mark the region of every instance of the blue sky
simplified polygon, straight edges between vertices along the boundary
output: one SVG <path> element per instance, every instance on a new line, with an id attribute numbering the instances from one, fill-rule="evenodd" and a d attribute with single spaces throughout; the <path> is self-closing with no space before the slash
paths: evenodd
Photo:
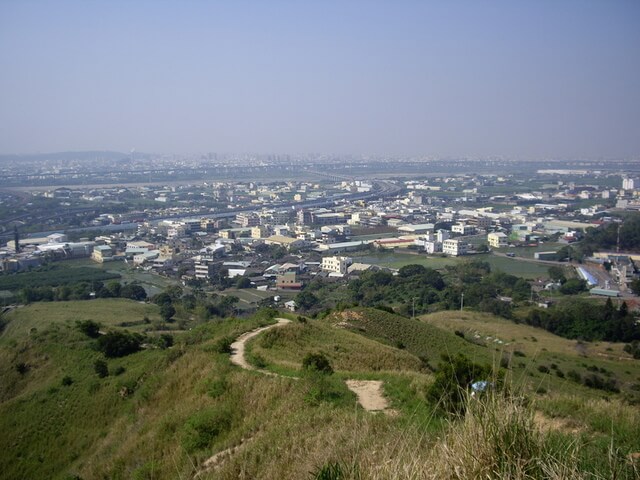
<path id="1" fill-rule="evenodd" d="M 516 159 L 551 158 L 612 158 L 640 156 L 640 1 L 348 1 L 153 1 L 1 1 L 0 7 L 0 153 L 16 153 L 95 149 L 176 153 L 218 152 L 391 154 L 396 155 L 467 156 L 499 155 Z"/>

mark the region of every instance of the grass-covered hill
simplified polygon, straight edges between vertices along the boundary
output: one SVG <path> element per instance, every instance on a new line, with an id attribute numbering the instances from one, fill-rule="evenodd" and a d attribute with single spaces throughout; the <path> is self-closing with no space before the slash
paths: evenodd
<path id="1" fill-rule="evenodd" d="M 251 318 L 211 321 L 192 326 L 192 330 L 171 332 L 173 342 L 163 342 L 159 306 L 120 299 L 41 303 L 18 308 L 3 318 L 4 329 L 0 337 L 0 466 L 1 478 L 120 479 L 268 479 L 631 478 L 638 473 L 629 455 L 640 451 L 640 413 L 629 403 L 640 369 L 617 345 L 587 344 L 577 350 L 575 343 L 526 326 L 504 323 L 492 315 L 446 312 L 412 320 L 376 309 L 352 309 L 332 313 L 321 319 L 305 319 L 263 332 L 247 344 L 250 361 L 277 376 L 232 366 L 227 352 L 230 341 L 246 331 L 273 322 L 273 312 L 261 312 Z M 460 353 L 478 364 L 494 364 L 509 382 L 507 391 L 466 399 L 465 416 L 450 416 L 431 398 L 432 386 L 444 381 L 441 356 Z M 363 411 L 343 381 L 352 378 L 383 380 L 390 415 Z M 574 368 L 582 375 L 612 373 L 621 386 L 621 394 L 594 388 L 557 374 Z M 109 357 L 100 348 L 105 336 L 126 331 L 141 342 L 139 348 L 125 356 Z M 328 376 L 302 370 L 302 364 L 309 353 L 322 353 L 336 372 Z M 100 333 L 80 326 L 99 324 Z"/>

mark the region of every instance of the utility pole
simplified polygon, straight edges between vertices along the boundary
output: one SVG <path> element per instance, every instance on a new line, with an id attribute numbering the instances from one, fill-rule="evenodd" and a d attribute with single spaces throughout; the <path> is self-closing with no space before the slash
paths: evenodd
<path id="1" fill-rule="evenodd" d="M 417 297 L 413 297 L 412 300 L 412 319 L 415 319 L 415 301 Z"/>
<path id="2" fill-rule="evenodd" d="M 464 306 L 464 292 L 462 292 L 461 295 L 461 300 L 460 311 L 462 311 Z"/>

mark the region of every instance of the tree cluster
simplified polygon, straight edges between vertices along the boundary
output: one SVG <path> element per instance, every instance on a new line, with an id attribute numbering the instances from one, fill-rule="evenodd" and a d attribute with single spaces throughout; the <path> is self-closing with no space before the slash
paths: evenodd
<path id="1" fill-rule="evenodd" d="M 617 310 L 610 299 L 603 305 L 597 303 L 587 299 L 577 298 L 566 301 L 549 309 L 535 309 L 531 310 L 525 320 L 527 324 L 544 329 L 563 337 L 591 341 L 632 342 L 640 339 L 640 328 L 624 301 Z"/>
<path id="2" fill-rule="evenodd" d="M 134 283 L 122 285 L 117 281 L 108 282 L 106 285 L 99 281 L 89 282 L 84 281 L 73 284 L 67 284 L 55 287 L 49 286 L 31 287 L 29 286 L 21 289 L 18 294 L 19 301 L 25 304 L 40 301 L 55 301 L 86 300 L 92 298 L 127 298 L 139 301 L 146 299 L 147 295 L 145 289 L 140 285 Z"/>

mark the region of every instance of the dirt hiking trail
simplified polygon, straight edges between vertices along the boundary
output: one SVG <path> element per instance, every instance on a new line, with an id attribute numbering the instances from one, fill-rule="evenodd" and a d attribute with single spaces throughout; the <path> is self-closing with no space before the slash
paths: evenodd
<path id="1" fill-rule="evenodd" d="M 383 382 L 379 380 L 346 380 L 347 387 L 356 394 L 359 403 L 366 411 L 375 412 L 383 412 L 390 415 L 397 413 L 393 410 L 389 409 L 387 399 L 384 397 L 382 388 Z M 280 327 L 291 323 L 291 319 L 277 318 L 277 323 L 256 329 L 241 335 L 231 345 L 232 352 L 230 358 L 231 362 L 236 365 L 248 370 L 260 371 L 262 373 L 273 376 L 282 376 L 274 373 L 259 369 L 249 363 L 245 356 L 245 348 L 248 341 L 260 334 L 270 329 Z M 287 378 L 298 379 L 295 377 L 285 377 Z"/>

